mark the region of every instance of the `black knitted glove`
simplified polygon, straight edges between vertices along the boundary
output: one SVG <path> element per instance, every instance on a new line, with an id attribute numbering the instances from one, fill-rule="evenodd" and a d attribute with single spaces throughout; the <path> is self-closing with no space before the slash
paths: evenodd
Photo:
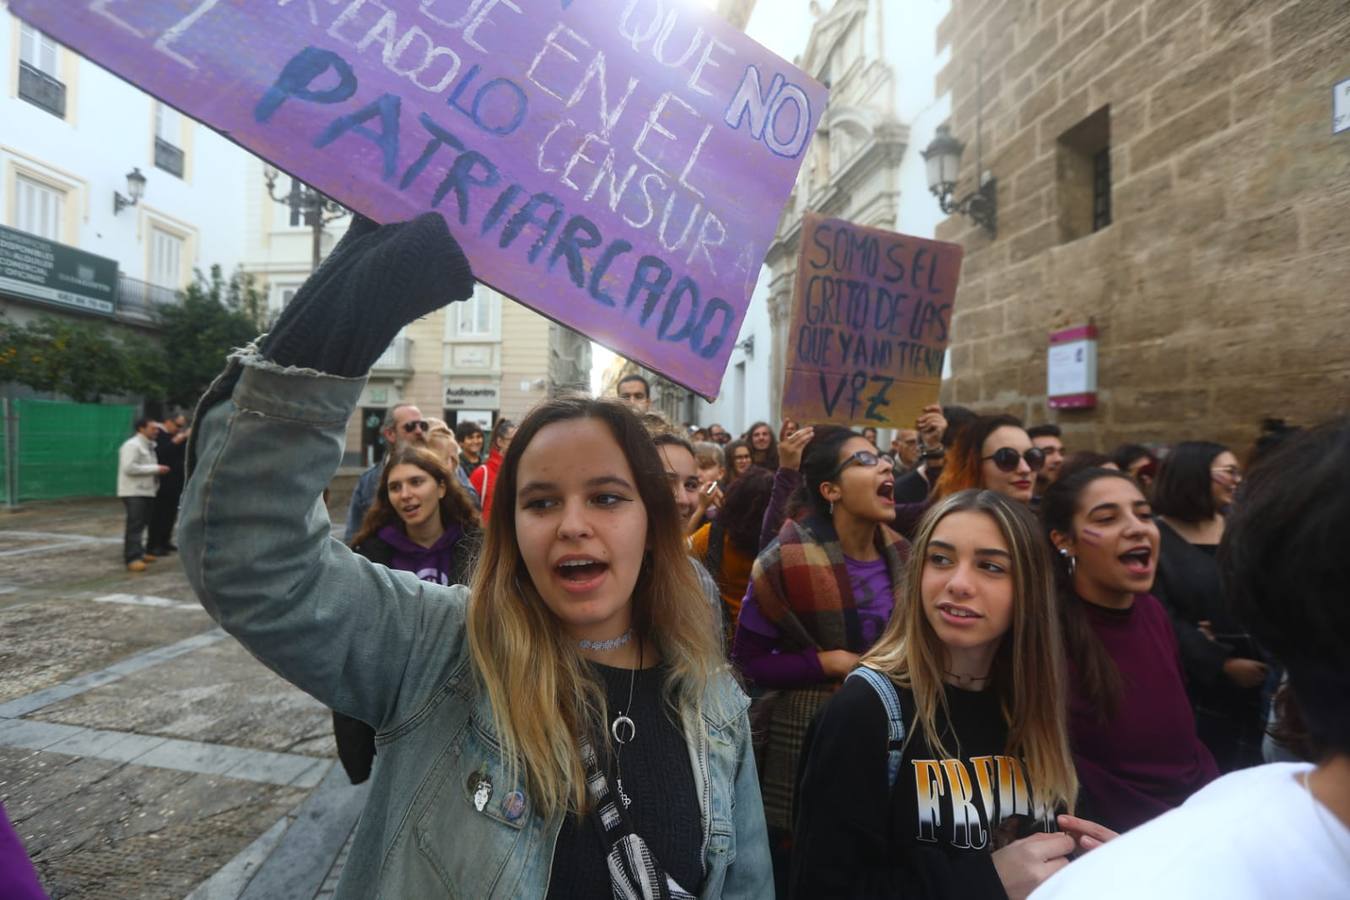
<path id="1" fill-rule="evenodd" d="M 347 231 L 318 270 L 302 286 L 259 348 L 263 356 L 279 365 L 309 368 L 333 375 L 352 377 L 364 375 L 394 339 L 400 327 L 445 305 L 470 297 L 475 284 L 469 263 L 439 213 L 430 212 L 410 221 L 380 226 L 358 213 Z"/>

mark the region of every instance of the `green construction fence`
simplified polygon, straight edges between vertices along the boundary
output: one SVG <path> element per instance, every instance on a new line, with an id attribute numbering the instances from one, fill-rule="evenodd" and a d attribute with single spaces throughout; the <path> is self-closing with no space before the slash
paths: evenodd
<path id="1" fill-rule="evenodd" d="M 119 446 L 129 437 L 136 407 L 128 404 L 89 404 L 27 399 L 5 401 L 0 459 L 0 502 L 9 503 L 70 497 L 115 496 Z"/>

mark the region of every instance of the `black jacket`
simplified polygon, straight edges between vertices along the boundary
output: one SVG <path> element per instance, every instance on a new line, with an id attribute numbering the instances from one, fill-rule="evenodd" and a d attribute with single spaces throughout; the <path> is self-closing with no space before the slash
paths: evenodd
<path id="1" fill-rule="evenodd" d="M 333 711 L 333 725 L 339 758 L 352 784 L 360 784 L 369 778 L 376 752 L 375 743 L 375 728 L 366 723 Z M 451 580 L 455 584 L 468 584 L 472 576 L 481 540 L 481 531 L 472 527 L 454 544 L 454 559 L 455 571 Z M 388 567 L 393 556 L 393 548 L 377 535 L 372 535 L 353 548 L 354 552 L 374 563 Z"/>

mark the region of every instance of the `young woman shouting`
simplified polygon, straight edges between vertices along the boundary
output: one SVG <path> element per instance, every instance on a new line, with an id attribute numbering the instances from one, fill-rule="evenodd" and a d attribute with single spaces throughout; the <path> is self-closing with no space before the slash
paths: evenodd
<path id="1" fill-rule="evenodd" d="M 530 413 L 506 449 L 493 489 L 499 505 L 489 522 L 472 589 L 436 585 L 368 562 L 332 539 L 319 496 L 338 464 L 345 425 L 359 400 L 365 373 L 400 326 L 472 291 L 469 268 L 438 213 L 381 228 L 360 219 L 292 303 L 260 350 L 239 353 L 202 402 L 183 538 L 185 569 L 206 609 L 265 664 L 332 707 L 378 729 L 381 758 L 338 890 L 339 897 L 522 897 L 632 896 L 768 897 L 772 880 L 746 712 L 748 701 L 720 661 L 712 609 L 701 599 L 659 455 L 636 416 L 614 402 L 553 400 Z"/>
<path id="2" fill-rule="evenodd" d="M 1078 789 L 1065 732 L 1060 638 L 1054 621 L 1048 557 L 1035 521 L 1025 506 L 989 491 L 970 490 L 947 497 L 924 517 L 913 547 L 903 597 L 884 635 L 860 663 L 874 675 L 849 677 L 816 719 L 803 761 L 793 852 L 793 897 L 1022 898 L 1066 862 L 1077 845 L 1086 850 L 1112 835 L 1097 825 L 1055 813 L 1072 805 Z M 888 714 L 888 703 L 898 704 L 898 715 Z M 1055 833 L 1057 825 L 1079 837 Z"/>
<path id="3" fill-rule="evenodd" d="M 760 699 L 757 714 L 767 720 L 763 754 L 764 801 L 780 879 L 785 883 L 793 804 L 801 743 L 811 718 L 883 632 L 894 608 L 908 552 L 907 542 L 885 525 L 893 517 L 891 465 L 870 442 L 845 427 L 816 427 L 800 461 L 805 489 L 796 500 L 807 511 L 802 521 L 787 520 L 776 539 L 757 557 L 738 620 L 731 656 L 749 680 L 776 693 Z"/>
<path id="4" fill-rule="evenodd" d="M 1055 568 L 1059 594 L 1059 613 L 1069 662 L 1071 746 L 1083 791 L 1082 812 L 1116 831 L 1125 831 L 1177 806 L 1218 775 L 1214 760 L 1198 737 L 1192 707 L 1187 697 L 1178 645 L 1166 611 L 1150 592 L 1157 565 L 1160 535 L 1149 504 L 1135 481 L 1126 473 L 1098 468 L 1077 471 L 1055 482 L 1042 498 L 1041 513 L 1048 536 L 1057 551 Z"/>

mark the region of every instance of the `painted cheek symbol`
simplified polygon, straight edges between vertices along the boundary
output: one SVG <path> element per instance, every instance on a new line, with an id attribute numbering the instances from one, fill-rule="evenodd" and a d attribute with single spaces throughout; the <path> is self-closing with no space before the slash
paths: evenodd
<path id="1" fill-rule="evenodd" d="M 1084 527 L 1081 532 L 1086 542 L 1093 545 L 1100 545 L 1103 537 L 1102 533 L 1094 529 Z"/>

